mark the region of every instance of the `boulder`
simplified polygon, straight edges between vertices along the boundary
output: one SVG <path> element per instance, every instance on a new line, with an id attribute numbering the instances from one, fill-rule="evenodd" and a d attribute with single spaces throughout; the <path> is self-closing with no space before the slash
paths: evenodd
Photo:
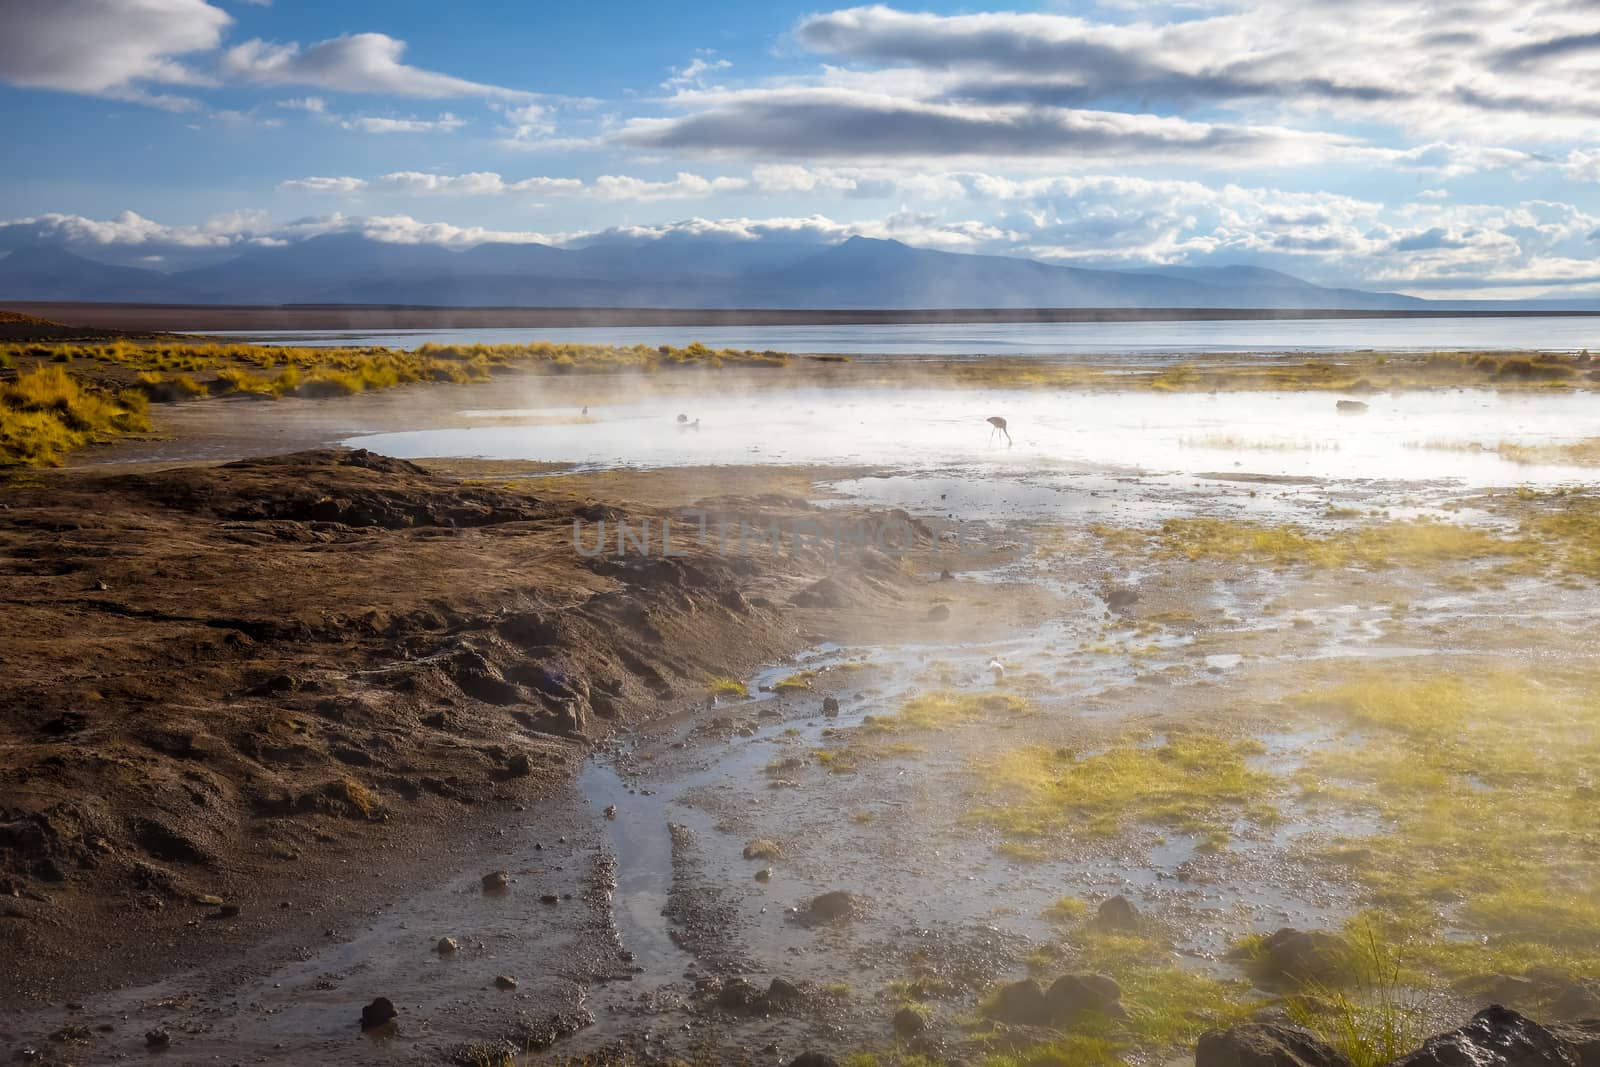
<path id="1" fill-rule="evenodd" d="M 360 1023 L 362 1030 L 371 1029 L 382 1026 L 396 1018 L 397 1012 L 392 1002 L 387 997 L 377 997 L 362 1009 Z"/>
<path id="2" fill-rule="evenodd" d="M 1044 994 L 1052 1019 L 1059 1023 L 1070 1023 L 1087 1015 L 1096 1014 L 1113 1018 L 1127 1018 L 1127 1012 L 1120 1003 L 1121 989 L 1115 981 L 1107 976 L 1094 974 L 1065 975 L 1056 980 Z"/>
<path id="3" fill-rule="evenodd" d="M 801 991 L 795 984 L 781 977 L 774 977 L 769 984 L 766 995 L 770 1003 L 775 1006 L 780 1007 L 795 1004 L 801 997 Z"/>
<path id="4" fill-rule="evenodd" d="M 822 705 L 822 714 L 826 717 L 837 717 L 840 711 L 839 701 L 830 695 L 829 697 L 824 698 Z"/>
<path id="5" fill-rule="evenodd" d="M 1455 1030 L 1429 1038 L 1420 1049 L 1393 1062 L 1389 1067 L 1581 1067 L 1578 1053 L 1550 1030 L 1510 1008 L 1494 1004 L 1476 1014 L 1467 1024 Z"/>
<path id="6" fill-rule="evenodd" d="M 508 889 L 510 882 L 509 872 L 501 870 L 488 873 L 482 877 L 481 882 L 484 889 L 488 891 L 498 891 Z"/>
<path id="7" fill-rule="evenodd" d="M 1288 927 L 1280 929 L 1262 941 L 1252 963 L 1258 979 L 1267 983 L 1300 982 L 1334 976 L 1343 965 L 1346 948 L 1344 942 L 1336 935 L 1320 931 L 1303 931 Z"/>
<path id="8" fill-rule="evenodd" d="M 988 1017 L 998 1021 L 1023 1025 L 1043 1026 L 1051 1023 L 1052 1013 L 1044 992 L 1036 981 L 1030 978 L 1014 982 L 1001 988 L 984 1010 Z"/>
<path id="9" fill-rule="evenodd" d="M 911 1037 L 923 1033 L 927 1027 L 927 1021 L 923 1014 L 910 1007 L 902 1007 L 893 1015 L 892 1025 L 896 1034 L 902 1037 Z"/>
<path id="10" fill-rule="evenodd" d="M 1552 1024 L 1548 1028 L 1570 1051 L 1581 1067 L 1600 1067 L 1600 1019 L 1591 1018 L 1581 1022 Z"/>
<path id="11" fill-rule="evenodd" d="M 843 891 L 831 891 L 815 898 L 809 903 L 803 917 L 810 923 L 828 923 L 852 918 L 859 911 L 860 901 L 850 893 Z"/>
<path id="12" fill-rule="evenodd" d="M 816 1052 L 805 1052 L 790 1061 L 787 1067 L 839 1067 L 839 1062 L 827 1055 Z"/>
<path id="13" fill-rule="evenodd" d="M 1131 902 L 1119 894 L 1108 899 L 1099 906 L 1094 924 L 1104 930 L 1132 930 L 1137 928 L 1140 917 L 1139 912 Z"/>
<path id="14" fill-rule="evenodd" d="M 723 982 L 717 998 L 717 1006 L 728 1011 L 744 1015 L 765 1015 L 771 1010 L 771 1003 L 767 993 L 742 977 L 735 977 Z"/>
<path id="15" fill-rule="evenodd" d="M 1322 1042 L 1305 1029 L 1290 1025 L 1255 1023 L 1207 1032 L 1200 1037 L 1195 1050 L 1195 1067 L 1351 1067 L 1351 1062 L 1345 1055 Z"/>

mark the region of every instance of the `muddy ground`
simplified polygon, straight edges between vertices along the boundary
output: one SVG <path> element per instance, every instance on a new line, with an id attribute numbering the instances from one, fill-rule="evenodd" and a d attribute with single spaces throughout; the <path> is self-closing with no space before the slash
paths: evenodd
<path id="1" fill-rule="evenodd" d="M 1584 494 L 1480 491 L 1443 481 L 1290 478 L 1235 468 L 1181 479 L 1058 464 L 1048 494 L 1016 471 L 944 472 L 905 467 L 724 466 L 586 471 L 504 460 L 419 461 L 325 448 L 232 463 L 216 459 L 317 445 L 416 406 L 401 395 L 288 406 L 219 400 L 173 411 L 166 440 L 128 443 L 75 470 L 15 479 L 0 500 L 0 939 L 0 1045 L 37 1062 L 100 1063 L 157 1053 L 169 1063 L 785 1063 L 808 1048 L 887 1067 L 923 1054 L 940 1063 L 1107 1063 L 1186 1063 L 1200 1031 L 1295 1008 L 1288 990 L 1239 946 L 1283 928 L 1348 935 L 1362 915 L 1405 926 L 1407 1034 L 1446 1028 L 1493 999 L 1545 1015 L 1600 1013 L 1600 927 L 1591 921 L 1590 783 L 1572 769 L 1600 748 L 1591 716 L 1597 590 Z M 1481 885 L 1449 858 L 1462 844 L 1407 801 L 1412 783 L 1385 751 L 1447 755 L 1421 784 L 1486 840 L 1543 819 L 1512 919 L 1475 914 L 1519 858 L 1488 851 Z M 1121 1014 L 1070 1024 L 995 1011 L 1008 982 L 1114 976 Z M 752 528 L 845 518 L 886 550 L 815 543 L 736 552 L 703 537 L 685 509 Z M 1514 711 L 1480 736 L 1446 714 L 1488 688 Z M 601 521 L 652 530 L 656 549 L 585 554 Z M 363 1031 L 362 1007 L 391 998 L 399 1017 Z"/>

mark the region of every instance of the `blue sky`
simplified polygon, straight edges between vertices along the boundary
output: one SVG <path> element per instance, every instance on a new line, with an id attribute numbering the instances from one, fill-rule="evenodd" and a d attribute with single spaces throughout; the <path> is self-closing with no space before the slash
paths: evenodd
<path id="1" fill-rule="evenodd" d="M 7 117 L 8 164 L 0 174 L 0 250 L 50 242 L 105 261 L 172 270 L 319 233 L 354 230 L 381 240 L 425 242 L 647 240 L 684 229 L 727 241 L 799 236 L 825 243 L 858 233 L 948 250 L 1010 254 L 1084 266 L 1261 264 L 1329 283 L 1464 297 L 1576 296 L 1600 293 L 1594 257 L 1600 232 L 1600 12 L 1577 0 L 1459 0 L 1451 5 L 1387 0 L 1210 0 L 848 7 L 727 2 L 570 4 L 177 0 L 10 0 L 0 5 L 0 106 Z"/>

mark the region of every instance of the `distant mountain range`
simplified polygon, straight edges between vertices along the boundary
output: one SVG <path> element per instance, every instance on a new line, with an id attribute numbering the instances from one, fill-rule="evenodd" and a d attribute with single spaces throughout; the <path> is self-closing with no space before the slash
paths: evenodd
<path id="1" fill-rule="evenodd" d="M 376 304 L 446 306 L 861 309 L 866 308 L 1224 308 L 1398 310 L 1444 306 L 1398 294 L 1327 288 L 1272 270 L 1240 266 L 1119 271 L 1076 268 L 1011 257 L 952 253 L 913 248 L 897 241 L 855 237 L 831 246 L 775 238 L 739 243 L 680 234 L 646 242 L 615 237 L 573 250 L 537 244 L 482 244 L 464 251 L 373 241 L 358 234 L 324 235 L 284 246 L 253 248 L 222 264 L 172 273 L 101 263 L 49 245 L 20 249 L 0 260 L 0 301 L 93 301 L 184 304 Z"/>

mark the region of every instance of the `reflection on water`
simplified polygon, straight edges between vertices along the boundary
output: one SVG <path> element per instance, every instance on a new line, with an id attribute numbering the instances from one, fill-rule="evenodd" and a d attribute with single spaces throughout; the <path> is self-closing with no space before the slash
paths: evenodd
<path id="1" fill-rule="evenodd" d="M 1191 355 L 1197 352 L 1401 350 L 1578 350 L 1600 346 L 1600 319 L 1580 317 L 1527 317 L 1521 318 L 1351 319 L 1333 320 L 1265 321 L 761 326 L 688 326 L 476 329 L 409 331 L 267 331 L 248 335 L 248 339 L 263 344 L 351 344 L 414 348 L 426 343 L 475 344 L 525 343 L 534 340 L 598 344 L 686 345 L 698 341 L 717 348 L 888 355 L 897 357 L 940 356 L 1159 353 Z"/>
<path id="2" fill-rule="evenodd" d="M 1502 442 L 1554 445 L 1594 434 L 1593 399 L 1584 394 L 1528 395 L 1479 390 L 1420 392 L 1370 398 L 1370 411 L 1352 416 L 1335 411 L 1335 397 L 1322 393 L 1166 394 L 1146 392 L 1113 394 L 904 388 L 900 389 L 797 389 L 765 394 L 656 398 L 590 409 L 587 417 L 508 402 L 507 408 L 461 412 L 465 427 L 368 434 L 350 438 L 344 443 L 403 458 L 452 457 L 534 460 L 596 467 L 622 465 L 645 467 L 715 464 L 819 464 L 961 469 L 1012 483 L 1027 481 L 1033 494 L 1046 498 L 1066 473 L 1110 468 L 1156 475 L 1242 474 L 1324 480 L 1457 480 L 1471 486 L 1585 482 L 1592 473 L 1579 468 L 1514 464 L 1489 451 Z M 991 440 L 989 415 L 1006 416 L 1015 447 Z"/>

